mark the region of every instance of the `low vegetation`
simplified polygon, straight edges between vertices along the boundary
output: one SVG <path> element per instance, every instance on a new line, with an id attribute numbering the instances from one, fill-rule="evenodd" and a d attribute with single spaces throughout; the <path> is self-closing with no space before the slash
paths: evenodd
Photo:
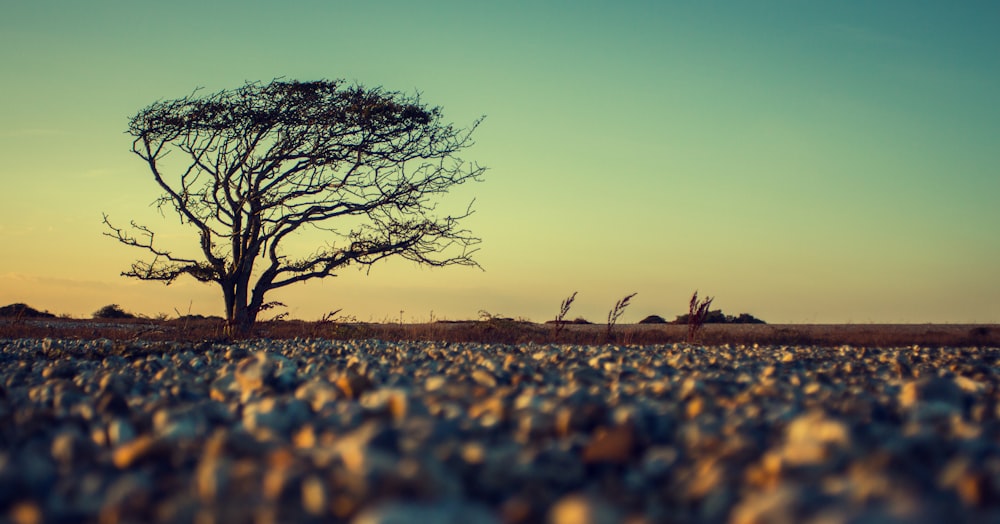
<path id="1" fill-rule="evenodd" d="M 609 343 L 613 342 L 615 339 L 614 328 L 630 303 L 631 299 L 635 297 L 638 293 L 632 293 L 617 301 L 608 314 L 606 331 L 605 336 L 605 341 Z"/>
<path id="2" fill-rule="evenodd" d="M 110 304 L 105 306 L 93 313 L 93 318 L 98 319 L 134 319 L 136 316 L 123 310 L 121 307 L 116 304 Z"/>
<path id="3" fill-rule="evenodd" d="M 697 289 L 693 294 L 689 302 L 689 311 L 686 321 L 688 328 L 687 343 L 694 343 L 698 333 L 701 330 L 714 297 L 708 297 L 699 301 Z"/>
<path id="4" fill-rule="evenodd" d="M 765 324 L 766 322 L 747 313 L 742 313 L 736 316 L 724 314 L 721 310 L 713 310 L 711 311 L 706 311 L 702 323 L 705 324 Z M 677 316 L 672 323 L 685 325 L 689 325 L 690 314 L 683 314 Z"/>
<path id="5" fill-rule="evenodd" d="M 461 321 L 444 321 L 416 324 L 358 322 L 346 317 L 329 317 L 320 321 L 278 320 L 259 323 L 251 336 L 271 339 L 320 338 L 340 340 L 363 339 L 380 339 L 390 341 L 414 341 L 559 344 L 606 344 L 607 326 L 570 321 L 556 334 L 551 324 L 540 324 L 518 319 L 490 315 L 479 320 Z M 878 324 L 804 325 L 705 323 L 698 334 L 698 345 L 818 346 L 899 347 L 917 345 L 928 347 L 1000 347 L 1000 325 Z M 125 343 L 138 340 L 190 342 L 196 344 L 227 341 L 223 318 L 192 315 L 167 320 L 142 318 L 120 319 L 76 319 L 45 317 L 20 318 L 6 314 L 0 321 L 0 339 L 29 338 L 108 339 Z M 687 342 L 689 325 L 672 324 L 619 324 L 614 332 L 613 344 L 628 345 L 678 344 Z"/>
<path id="6" fill-rule="evenodd" d="M 560 312 L 552 322 L 555 324 L 554 338 L 558 339 L 566 324 L 565 317 L 568 314 L 569 310 L 577 295 L 576 290 L 570 296 L 563 300 L 560 306 Z"/>
<path id="7" fill-rule="evenodd" d="M 46 311 L 39 311 L 23 303 L 16 303 L 1 307 L 0 308 L 0 318 L 12 318 L 16 319 L 37 318 L 55 318 L 55 315 Z"/>

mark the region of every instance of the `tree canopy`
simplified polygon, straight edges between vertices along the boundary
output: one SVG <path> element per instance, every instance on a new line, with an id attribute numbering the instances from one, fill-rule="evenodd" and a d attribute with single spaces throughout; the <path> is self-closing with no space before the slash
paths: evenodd
<path id="1" fill-rule="evenodd" d="M 268 83 L 250 82 L 238 88 L 198 97 L 198 91 L 184 98 L 156 102 L 131 117 L 127 133 L 133 137 L 132 151 L 145 162 L 161 192 L 156 206 L 174 211 L 182 223 L 194 228 L 198 247 L 195 254 L 181 254 L 157 245 L 153 229 L 133 222 L 130 229 L 115 227 L 106 215 L 107 235 L 127 245 L 147 250 L 153 257 L 134 262 L 124 276 L 169 283 L 183 275 L 222 286 L 228 322 L 235 332 L 246 332 L 264 306 L 266 292 L 299 282 L 333 276 L 336 269 L 351 265 L 368 266 L 386 257 L 397 256 L 430 266 L 477 265 L 471 256 L 480 240 L 462 226 L 462 220 L 472 214 L 471 204 L 456 214 L 437 214 L 438 197 L 458 185 L 481 178 L 486 168 L 462 160 L 457 154 L 472 145 L 471 135 L 482 119 L 463 129 L 443 121 L 442 109 L 425 105 L 419 97 L 333 80 L 304 82 L 277 80 Z M 285 253 L 284 241 L 312 227 L 323 232 L 325 242 L 309 254 Z"/>

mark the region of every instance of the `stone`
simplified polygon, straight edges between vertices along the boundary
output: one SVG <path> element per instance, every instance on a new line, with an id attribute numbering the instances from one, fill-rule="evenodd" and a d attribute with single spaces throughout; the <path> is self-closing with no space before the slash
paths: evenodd
<path id="1" fill-rule="evenodd" d="M 140 462 L 169 451 L 169 447 L 149 434 L 143 434 L 135 439 L 127 442 L 117 447 L 112 454 L 112 461 L 114 465 L 121 469 L 127 469 Z"/>
<path id="2" fill-rule="evenodd" d="M 488 388 L 493 388 L 497 386 L 497 379 L 492 373 L 482 368 L 473 369 L 471 376 L 472 379 L 475 383 Z"/>
<path id="3" fill-rule="evenodd" d="M 42 524 L 45 520 L 45 516 L 41 508 L 37 502 L 33 501 L 22 501 L 13 505 L 8 512 L 8 516 L 12 524 Z"/>
<path id="4" fill-rule="evenodd" d="M 616 524 L 622 521 L 622 515 L 606 502 L 595 497 L 576 494 L 566 496 L 558 500 L 549 511 L 548 520 L 549 524 Z"/>
<path id="5" fill-rule="evenodd" d="M 794 465 L 818 463 L 826 460 L 829 456 L 831 449 L 839 447 L 846 447 L 850 445 L 851 439 L 849 428 L 840 420 L 828 417 L 824 413 L 817 411 L 810 411 L 792 420 L 785 429 L 785 444 L 780 457 L 787 463 Z"/>
<path id="6" fill-rule="evenodd" d="M 328 507 L 327 487 L 321 478 L 316 475 L 311 475 L 302 481 L 301 490 L 302 506 L 305 511 L 311 515 L 318 516 L 325 514 Z"/>
<path id="7" fill-rule="evenodd" d="M 107 446 L 117 447 L 136 438 L 137 434 L 131 423 L 124 419 L 119 418 L 115 418 L 108 423 L 107 430 Z"/>
<path id="8" fill-rule="evenodd" d="M 927 403 L 931 402 L 942 403 L 957 409 L 964 409 L 966 405 L 967 394 L 955 380 L 941 377 L 931 377 L 908 382 L 904 385 L 899 394 L 899 403 L 902 408 L 909 409 L 919 402 Z"/>
<path id="9" fill-rule="evenodd" d="M 429 392 L 437 391 L 444 387 L 448 382 L 448 378 L 443 375 L 431 375 L 426 378 L 424 382 L 424 389 Z"/>
<path id="10" fill-rule="evenodd" d="M 61 431 L 55 436 L 52 442 L 51 449 L 52 458 L 65 469 L 71 468 L 77 462 L 91 453 L 91 444 L 84 435 L 74 428 L 73 429 Z"/>
<path id="11" fill-rule="evenodd" d="M 53 362 L 42 370 L 42 377 L 48 379 L 72 379 L 76 374 L 75 367 L 68 361 L 63 361 Z"/>
<path id="12" fill-rule="evenodd" d="M 131 410 L 123 394 L 116 391 L 112 388 L 101 391 L 97 398 L 96 408 L 97 412 L 106 417 L 119 417 L 128 416 Z"/>
<path id="13" fill-rule="evenodd" d="M 671 472 L 679 457 L 678 449 L 668 446 L 656 446 L 647 448 L 641 460 L 640 467 L 643 474 L 648 477 L 654 479 L 659 479 L 665 477 Z"/>
<path id="14" fill-rule="evenodd" d="M 422 522 L 444 524 L 462 524 L 469 523 L 492 524 L 501 524 L 496 516 L 485 508 L 474 503 L 448 500 L 435 503 L 395 502 L 384 503 L 365 509 L 352 520 L 352 524 L 408 524 L 416 522 Z"/>
<path id="15" fill-rule="evenodd" d="M 394 420 L 398 421 L 403 419 L 407 416 L 411 402 L 407 390 L 400 388 L 380 388 L 366 391 L 359 399 L 359 404 L 370 413 L 374 414 L 385 415 Z"/>
<path id="16" fill-rule="evenodd" d="M 630 461 L 636 446 L 635 428 L 630 424 L 624 424 L 608 428 L 603 427 L 596 429 L 589 441 L 583 448 L 582 457 L 584 463 L 610 463 L 623 464 Z"/>
<path id="17" fill-rule="evenodd" d="M 288 435 L 293 428 L 297 428 L 312 416 L 308 405 L 297 399 L 288 399 L 280 400 L 274 397 L 270 397 L 251 402 L 244 406 L 242 420 L 244 427 L 251 432 L 263 428 L 271 430 L 279 434 Z"/>
<path id="18" fill-rule="evenodd" d="M 275 365 L 265 352 L 260 352 L 255 356 L 247 357 L 238 363 L 233 376 L 242 391 L 255 391 L 263 388 L 266 382 L 274 371 Z"/>
<path id="19" fill-rule="evenodd" d="M 350 368 L 340 373 L 334 374 L 331 381 L 341 392 L 346 397 L 352 399 L 356 399 L 360 398 L 361 394 L 373 388 L 374 384 L 368 376 L 359 372 L 352 368 Z"/>
<path id="20" fill-rule="evenodd" d="M 201 499 L 206 502 L 212 502 L 224 494 L 229 479 L 230 461 L 226 458 L 208 454 L 199 461 L 194 474 L 194 483 L 196 492 Z"/>
<path id="21" fill-rule="evenodd" d="M 295 398 L 308 403 L 314 412 L 318 412 L 322 410 L 329 404 L 336 402 L 339 398 L 343 396 L 340 389 L 324 379 L 319 378 L 315 378 L 301 384 L 296 390 L 294 394 Z"/>
<path id="22" fill-rule="evenodd" d="M 730 523 L 735 524 L 762 524 L 766 523 L 783 524 L 792 524 L 803 521 L 799 515 L 801 495 L 799 491 L 787 485 L 783 485 L 774 491 L 754 494 L 745 498 L 735 506 L 730 517 Z"/>
<path id="23" fill-rule="evenodd" d="M 123 514 L 130 508 L 142 509 L 148 506 L 151 498 L 154 485 L 152 480 L 146 472 L 134 472 L 119 477 L 107 487 L 105 491 L 100 512 L 100 521 L 114 521 L 123 520 Z"/>
<path id="24" fill-rule="evenodd" d="M 553 521 L 696 522 L 997 522 L 1000 509 L 994 502 L 1000 473 L 1000 426 L 994 385 L 1000 382 L 1000 348 L 858 348 L 658 345 L 638 347 L 558 345 L 259 339 L 198 345 L 138 341 L 114 345 L 84 340 L 50 340 L 47 354 L 36 339 L 0 340 L 0 521 L 33 520 L 45 522 L 274 522 L 426 519 L 520 523 Z"/>

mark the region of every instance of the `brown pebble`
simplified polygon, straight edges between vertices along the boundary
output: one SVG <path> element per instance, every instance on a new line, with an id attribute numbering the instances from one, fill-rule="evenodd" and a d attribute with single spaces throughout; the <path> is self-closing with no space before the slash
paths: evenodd
<path id="1" fill-rule="evenodd" d="M 610 506 L 606 502 L 582 495 L 569 495 L 556 502 L 549 511 L 548 521 L 552 524 L 613 524 L 621 521 L 621 516 Z"/>
<path id="2" fill-rule="evenodd" d="M 317 442 L 317 434 L 312 425 L 305 425 L 293 435 L 292 440 L 295 447 L 305 449 L 315 447 Z"/>
<path id="3" fill-rule="evenodd" d="M 196 491 L 203 501 L 210 502 L 221 496 L 224 490 L 226 484 L 229 464 L 226 459 L 218 459 L 211 457 L 204 457 L 195 469 L 194 480 Z"/>
<path id="4" fill-rule="evenodd" d="M 583 450 L 583 463 L 625 463 L 630 460 L 635 444 L 635 430 L 629 423 L 609 428 L 598 428 L 594 433 L 591 439 Z"/>
<path id="5" fill-rule="evenodd" d="M 9 515 L 11 524 L 38 524 L 43 522 L 43 514 L 41 509 L 38 504 L 32 501 L 16 503 L 10 510 Z"/>
<path id="6" fill-rule="evenodd" d="M 62 361 L 61 362 L 51 363 L 49 366 L 42 370 L 42 378 L 61 378 L 68 379 L 75 376 L 75 367 L 68 362 Z"/>
<path id="7" fill-rule="evenodd" d="M 394 391 L 389 394 L 387 401 L 387 405 L 388 411 L 393 420 L 401 420 L 405 418 L 408 408 L 409 400 L 405 393 L 400 391 Z"/>
<path id="8" fill-rule="evenodd" d="M 503 399 L 498 395 L 493 395 L 482 400 L 473 405 L 469 409 L 469 416 L 473 418 L 478 418 L 485 414 L 491 414 L 502 420 L 505 415 L 505 407 Z"/>
<path id="9" fill-rule="evenodd" d="M 303 481 L 301 486 L 302 492 L 302 505 L 304 510 L 313 515 L 321 515 L 326 512 L 327 504 L 327 491 L 324 482 L 317 475 L 311 475 Z"/>
<path id="10" fill-rule="evenodd" d="M 118 468 L 123 469 L 127 468 L 146 457 L 155 453 L 161 449 L 161 443 L 150 435 L 146 434 L 131 441 L 125 443 L 114 450 L 112 457 L 113 462 Z"/>
<path id="11" fill-rule="evenodd" d="M 696 396 L 687 401 L 685 405 L 685 413 L 688 419 L 692 419 L 696 417 L 701 414 L 704 409 L 704 402 L 700 396 Z"/>
<path id="12" fill-rule="evenodd" d="M 354 399 L 359 398 L 362 393 L 372 388 L 373 384 L 369 378 L 351 369 L 348 370 L 336 377 L 332 381 L 343 394 L 349 398 Z"/>
<path id="13" fill-rule="evenodd" d="M 503 502 L 500 508 L 500 516 L 504 524 L 517 524 L 526 523 L 531 521 L 532 513 L 533 509 L 530 502 L 523 497 L 515 495 L 509 498 Z"/>
<path id="14" fill-rule="evenodd" d="M 237 364 L 234 377 L 242 390 L 247 391 L 257 390 L 263 387 L 266 379 L 272 373 L 274 365 L 267 357 L 265 353 L 260 353 L 256 356 L 251 356 L 244 359 Z"/>

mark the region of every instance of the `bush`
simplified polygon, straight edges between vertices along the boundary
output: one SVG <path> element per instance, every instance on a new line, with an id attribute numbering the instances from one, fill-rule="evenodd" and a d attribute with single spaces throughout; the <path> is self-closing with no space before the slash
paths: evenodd
<path id="1" fill-rule="evenodd" d="M 55 318 L 55 315 L 48 312 L 39 311 L 23 303 L 15 303 L 0 308 L 0 317 L 31 318 Z"/>
<path id="2" fill-rule="evenodd" d="M 656 315 L 650 315 L 637 322 L 640 324 L 666 324 L 668 323 L 663 317 Z"/>
<path id="3" fill-rule="evenodd" d="M 743 313 L 738 316 L 734 318 L 730 317 L 731 319 L 728 323 L 743 324 L 766 324 L 766 322 L 751 315 L 747 313 Z"/>
<path id="4" fill-rule="evenodd" d="M 93 313 L 93 318 L 98 319 L 132 319 L 137 318 L 132 314 L 127 312 L 122 309 L 116 304 L 111 304 L 105 306 Z"/>
<path id="5" fill-rule="evenodd" d="M 708 311 L 703 322 L 706 324 L 766 324 L 766 322 L 747 313 L 743 313 L 737 316 L 726 315 L 720 310 Z M 684 325 L 688 324 L 690 314 L 683 314 L 676 317 L 672 324 Z"/>
<path id="6" fill-rule="evenodd" d="M 202 321 L 206 320 L 215 321 L 222 321 L 226 320 L 221 316 L 213 315 L 206 316 L 199 314 L 188 314 L 179 316 L 176 320 L 183 321 Z"/>

